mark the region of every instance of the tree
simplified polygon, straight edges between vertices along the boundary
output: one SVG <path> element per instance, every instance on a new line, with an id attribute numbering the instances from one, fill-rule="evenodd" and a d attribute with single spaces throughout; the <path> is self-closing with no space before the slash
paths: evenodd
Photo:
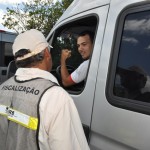
<path id="1" fill-rule="evenodd" d="M 53 0 L 28 0 L 28 2 L 23 2 L 20 4 L 16 4 L 16 6 L 11 8 L 8 8 L 7 6 L 7 11 L 5 15 L 3 17 L 4 22 L 3 25 L 10 29 L 14 29 L 17 33 L 33 28 L 37 29 L 42 31 L 45 36 L 47 36 L 49 32 L 52 28 L 56 22 L 59 18 L 64 12 L 71 3 L 74 0 L 61 0 L 63 1 L 56 0 L 58 1 L 54 3 Z"/>

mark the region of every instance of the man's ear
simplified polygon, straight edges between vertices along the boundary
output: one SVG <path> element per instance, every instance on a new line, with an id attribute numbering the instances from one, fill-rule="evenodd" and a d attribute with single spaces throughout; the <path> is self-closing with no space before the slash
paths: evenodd
<path id="1" fill-rule="evenodd" d="M 46 48 L 44 52 L 44 54 L 46 57 L 50 57 L 50 53 L 48 48 Z"/>

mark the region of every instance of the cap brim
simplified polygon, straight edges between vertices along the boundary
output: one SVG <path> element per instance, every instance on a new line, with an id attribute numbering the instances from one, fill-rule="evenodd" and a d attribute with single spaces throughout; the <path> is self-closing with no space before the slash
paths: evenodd
<path id="1" fill-rule="evenodd" d="M 54 48 L 50 45 L 47 45 L 51 48 Z"/>

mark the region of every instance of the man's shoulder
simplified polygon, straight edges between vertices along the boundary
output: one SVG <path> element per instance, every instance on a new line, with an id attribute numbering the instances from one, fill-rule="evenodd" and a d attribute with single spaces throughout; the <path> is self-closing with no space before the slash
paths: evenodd
<path id="1" fill-rule="evenodd" d="M 86 61 L 83 61 L 77 69 L 80 69 L 78 70 L 82 69 L 81 70 L 86 69 L 87 69 L 89 64 L 89 60 L 84 60 Z"/>
<path id="2" fill-rule="evenodd" d="M 46 103 L 48 105 L 52 105 L 58 107 L 56 108 L 61 107 L 62 107 L 66 105 L 67 103 L 68 105 L 71 99 L 72 102 L 72 98 L 71 97 L 62 87 L 58 86 L 53 86 L 53 87 L 49 89 L 43 94 L 42 99 L 42 103 Z"/>
<path id="3" fill-rule="evenodd" d="M 89 64 L 89 59 L 84 61 L 80 64 Z"/>
<path id="4" fill-rule="evenodd" d="M 80 64 L 78 68 L 85 66 L 88 66 L 89 62 L 89 60 L 86 60 L 84 61 Z"/>
<path id="5" fill-rule="evenodd" d="M 67 91 L 62 88 L 62 87 L 58 85 L 55 85 L 53 86 L 46 91 L 47 93 L 51 92 L 49 93 L 57 93 L 56 96 L 60 94 L 65 95 L 70 97 L 70 96 Z"/>

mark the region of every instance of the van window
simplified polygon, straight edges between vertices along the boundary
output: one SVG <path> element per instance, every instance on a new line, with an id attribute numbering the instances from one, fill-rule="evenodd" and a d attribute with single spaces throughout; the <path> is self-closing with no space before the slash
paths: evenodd
<path id="1" fill-rule="evenodd" d="M 134 110 L 145 113 L 149 113 L 149 109 L 145 108 L 145 107 L 150 106 L 150 23 L 149 25 L 150 20 L 149 15 L 150 15 L 150 11 L 148 9 L 147 11 L 135 12 L 130 13 L 125 15 L 122 28 L 121 36 L 118 34 L 119 39 L 120 37 L 120 42 L 116 42 L 115 49 L 112 56 L 113 64 L 114 65 L 116 70 L 112 80 L 111 92 L 113 96 L 113 100 L 111 100 L 111 103 L 117 105 L 121 107 L 127 108 L 131 110 Z M 117 60 L 115 63 L 115 59 Z M 120 31 L 117 32 L 119 33 Z M 115 58 L 118 57 L 117 59 Z"/>
<path id="2" fill-rule="evenodd" d="M 4 60 L 5 66 L 8 66 L 9 62 L 13 60 L 13 58 L 12 47 L 13 43 L 7 43 L 6 41 L 5 46 L 5 53 L 4 51 L 5 60 L 4 58 L 5 62 Z"/>
<path id="3" fill-rule="evenodd" d="M 67 66 L 69 73 L 71 73 L 84 61 L 78 51 L 77 44 L 77 38 L 78 34 L 86 30 L 87 30 L 91 31 L 95 33 L 96 28 L 97 24 L 97 18 L 94 16 L 90 17 L 82 18 L 83 19 L 73 20 L 73 21 L 63 25 L 56 30 L 53 37 L 53 40 L 50 39 L 49 41 L 52 41 L 52 44 L 50 44 L 54 47 L 51 49 L 51 53 L 53 60 L 53 65 L 51 73 L 56 77 L 61 85 L 63 84 L 61 84 L 60 63 L 60 58 L 62 49 L 67 49 L 71 50 L 71 56 L 67 61 Z M 86 82 L 87 81 L 83 81 L 83 82 L 67 88 L 65 89 L 71 92 L 78 92 L 82 91 Z"/>
<path id="4" fill-rule="evenodd" d="M 0 31 L 0 55 L 1 53 L 0 58 L 0 67 L 7 67 L 10 61 L 12 61 L 14 59 L 12 51 L 12 47 L 15 37 L 16 39 L 17 34 L 15 33 L 4 31 Z"/>

